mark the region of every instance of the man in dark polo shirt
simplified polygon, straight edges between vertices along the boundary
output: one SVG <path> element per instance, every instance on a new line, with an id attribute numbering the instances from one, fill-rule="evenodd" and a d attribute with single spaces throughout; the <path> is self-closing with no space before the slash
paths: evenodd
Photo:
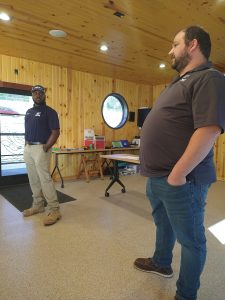
<path id="1" fill-rule="evenodd" d="M 47 202 L 47 213 L 44 218 L 44 225 L 51 225 L 57 222 L 61 217 L 56 190 L 49 171 L 51 155 L 51 147 L 58 139 L 60 132 L 58 113 L 50 107 L 46 105 L 45 99 L 46 99 L 44 86 L 36 85 L 31 89 L 34 106 L 26 112 L 25 121 L 25 143 L 24 158 L 27 168 L 29 181 L 33 195 L 33 202 L 32 207 L 23 211 L 24 218 L 44 211 L 44 198 Z"/>
<path id="2" fill-rule="evenodd" d="M 197 300 L 197 292 L 200 286 L 200 277 L 206 260 L 206 242 L 204 224 L 204 212 L 208 188 L 216 179 L 216 175 L 213 160 L 213 148 L 215 140 L 225 130 L 225 78 L 223 74 L 214 69 L 208 61 L 211 49 L 211 43 L 209 34 L 199 26 L 192 26 L 180 31 L 175 37 L 169 54 L 172 61 L 172 66 L 180 75 L 162 92 L 145 121 L 142 129 L 140 151 L 141 174 L 148 177 L 146 192 L 152 207 L 152 213 L 156 227 L 156 237 L 155 250 L 151 258 L 139 258 L 135 260 L 134 265 L 137 269 L 147 272 L 154 273 L 164 277 L 172 277 L 173 273 L 171 266 L 175 241 L 179 242 L 181 246 L 181 254 L 180 271 L 177 283 L 176 300 Z"/>

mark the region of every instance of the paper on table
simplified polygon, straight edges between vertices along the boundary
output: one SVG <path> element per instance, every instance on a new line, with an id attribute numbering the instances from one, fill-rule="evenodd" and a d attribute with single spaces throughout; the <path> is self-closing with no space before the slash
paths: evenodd
<path id="1" fill-rule="evenodd" d="M 139 160 L 139 156 L 135 156 L 123 155 L 123 158 L 128 159 L 135 160 Z"/>

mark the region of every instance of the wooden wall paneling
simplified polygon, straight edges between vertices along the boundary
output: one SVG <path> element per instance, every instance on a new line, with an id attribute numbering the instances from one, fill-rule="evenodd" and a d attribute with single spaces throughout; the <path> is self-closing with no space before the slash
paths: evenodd
<path id="1" fill-rule="evenodd" d="M 3 66 L 2 59 L 3 61 L 3 57 L 4 56 L 0 55 L 0 81 L 3 81 L 2 77 L 3 75 L 2 76 L 3 71 L 2 70 Z"/>
<path id="2" fill-rule="evenodd" d="M 219 137 L 215 143 L 214 148 L 214 164 L 216 165 L 217 173 L 217 177 L 220 178 L 221 174 L 221 172 L 219 162 L 219 151 L 220 153 L 219 144 L 220 144 L 219 141 L 220 138 Z"/>
<path id="3" fill-rule="evenodd" d="M 103 101 L 108 94 L 112 92 L 112 78 L 106 77 L 102 77 L 99 93 L 98 97 L 99 99 L 99 114 L 101 122 L 99 130 L 101 130 L 101 134 L 105 136 L 107 143 L 108 137 L 105 133 L 105 126 L 107 126 L 104 121 L 102 116 L 102 112 L 101 110 Z"/>
<path id="4" fill-rule="evenodd" d="M 28 61 L 21 58 L 19 60 L 19 67 L 17 64 L 14 69 L 15 70 L 13 70 L 16 77 L 16 82 L 26 82 L 26 76 L 27 76 L 26 74 L 28 70 L 29 66 L 29 62 Z M 30 74 L 30 80 L 29 78 L 30 82 L 29 82 L 31 85 L 31 79 L 30 81 L 32 74 L 33 73 L 29 72 Z M 16 75 L 16 70 L 18 70 L 18 75 Z M 15 58 L 16 61 L 19 59 Z"/>
<path id="5" fill-rule="evenodd" d="M 85 74 L 79 71 L 78 76 L 79 74 L 78 79 L 79 84 L 77 92 L 77 105 L 79 113 L 78 126 L 78 135 L 79 133 L 78 146 L 83 144 L 84 136 L 84 132 L 83 130 L 85 126 L 84 123 L 85 116 L 84 115 L 84 106 L 86 105 L 84 102 L 83 90 L 84 88 L 83 89 L 84 76 Z"/>
<path id="6" fill-rule="evenodd" d="M 34 62 L 30 61 L 29 61 L 25 59 L 20 58 L 20 66 L 18 72 L 19 70 L 18 78 L 20 82 L 24 82 L 24 83 L 28 82 L 30 85 L 34 85 L 35 84 L 33 80 L 34 68 Z"/>
<path id="7" fill-rule="evenodd" d="M 60 136 L 57 142 L 54 146 L 55 147 L 61 147 L 62 133 L 61 134 L 62 118 L 61 113 L 59 107 L 57 95 L 57 77 L 58 79 L 57 70 L 60 68 L 58 67 L 53 66 L 49 65 L 41 64 L 35 62 L 33 65 L 34 72 L 33 75 L 33 84 L 40 84 L 44 86 L 47 89 L 46 94 L 46 103 L 51 107 L 56 110 L 59 116 L 60 126 Z M 63 169 L 64 165 L 63 161 L 61 160 L 60 159 L 59 164 L 60 169 Z M 53 168 L 53 158 L 52 160 L 51 169 Z"/>
<path id="8" fill-rule="evenodd" d="M 65 117 L 67 121 L 67 137 L 66 144 L 68 148 L 72 148 L 75 146 L 71 146 L 75 144 L 73 130 L 73 121 L 74 123 L 73 114 L 73 106 L 71 93 L 72 89 L 72 71 L 68 69 L 65 75 L 66 79 L 64 90 L 64 94 L 63 99 L 65 96 L 67 100 L 67 104 L 65 113 Z"/>
<path id="9" fill-rule="evenodd" d="M 42 80 L 41 73 L 42 73 L 41 70 L 43 68 L 43 64 L 41 63 L 36 62 L 32 62 L 32 65 L 33 73 L 31 73 L 33 81 L 33 85 L 40 84 L 47 87 L 47 85 L 45 82 L 45 86 L 44 83 Z"/>
<path id="10" fill-rule="evenodd" d="M 99 135 L 105 135 L 104 132 L 105 132 L 104 125 L 104 121 L 102 117 L 101 109 L 104 98 L 112 91 L 112 79 L 108 77 L 100 76 L 95 76 L 94 83 L 95 81 L 95 85 L 96 95 L 95 93 L 96 100 L 95 98 L 96 108 L 95 115 L 98 120 L 98 121 L 95 125 L 95 133 Z M 107 139 L 107 136 L 104 137 Z"/>
<path id="11" fill-rule="evenodd" d="M 62 102 L 59 97 L 59 67 L 53 66 L 52 68 L 51 81 L 49 81 L 50 86 L 46 88 L 48 88 L 47 94 L 49 95 L 49 96 L 47 104 L 48 104 L 54 108 L 57 112 L 59 116 L 60 126 L 60 136 L 57 145 L 62 148 L 64 148 L 63 137 L 63 129 L 64 131 L 63 121 Z"/>
<path id="12" fill-rule="evenodd" d="M 94 80 L 95 84 L 95 105 L 96 103 L 95 110 L 95 117 L 98 121 L 97 123 L 95 120 L 95 127 L 94 125 L 95 134 L 100 135 L 104 135 L 107 143 L 108 143 L 109 140 L 111 142 L 110 138 L 111 137 L 106 134 L 106 127 L 108 127 L 105 123 L 102 117 L 101 109 L 103 101 L 108 94 L 112 92 L 112 79 L 108 77 L 100 76 L 96 75 Z"/>
<path id="13" fill-rule="evenodd" d="M 65 68 L 56 68 L 55 71 L 56 82 L 53 85 L 53 87 L 56 87 L 56 92 L 54 100 L 56 100 L 56 108 L 57 106 L 59 111 L 60 117 L 60 127 L 61 129 L 60 140 L 59 140 L 61 148 L 65 148 L 69 147 L 67 143 L 68 143 L 68 141 L 71 136 L 70 131 L 70 127 L 69 123 L 71 119 L 68 115 L 68 110 L 67 85 L 67 69 Z M 71 162 L 71 157 L 67 156 L 63 156 L 61 160 L 62 168 L 64 176 L 66 176 L 72 172 L 73 172 L 73 168 Z"/>
<path id="14" fill-rule="evenodd" d="M 84 136 L 84 128 L 93 128 L 93 119 L 92 117 L 94 104 L 92 103 L 93 95 L 92 87 L 91 82 L 92 80 L 90 74 L 87 74 L 80 72 L 75 71 L 72 73 L 74 77 L 72 80 L 72 89 L 74 97 L 73 110 L 74 113 L 72 117 L 72 123 L 76 124 L 73 134 L 74 134 L 78 137 L 76 141 L 77 141 L 77 145 L 73 147 L 82 147 L 84 143 L 83 144 Z M 73 172 L 70 173 L 70 176 L 75 174 L 76 176 L 80 160 L 80 155 L 74 155 L 70 157 L 72 157 L 73 161 Z"/>
<path id="15" fill-rule="evenodd" d="M 34 81 L 35 67 L 35 62 L 24 59 L 21 58 L 20 60 L 21 64 L 21 68 L 19 70 L 18 79 L 20 82 L 27 83 L 32 86 L 37 83 Z"/>
<path id="16" fill-rule="evenodd" d="M 218 167 L 220 171 L 218 175 L 218 178 L 224 181 L 225 181 L 225 136 L 224 134 L 220 137 L 219 152 L 220 154 L 217 166 Z"/>
<path id="17" fill-rule="evenodd" d="M 12 77 L 9 76 L 8 73 L 11 67 L 11 57 L 10 57 L 3 55 L 2 54 L 2 59 L 1 78 L 2 81 L 9 81 L 7 82 L 11 81 Z"/>
<path id="18" fill-rule="evenodd" d="M 127 103 L 128 107 L 129 110 L 134 109 L 134 102 L 137 101 L 138 95 L 138 86 L 136 83 L 123 81 L 124 80 L 115 80 L 115 86 L 116 92 L 122 95 L 125 99 Z M 133 124 L 131 122 L 127 121 L 125 125 L 122 128 L 115 131 L 115 140 L 126 139 L 130 141 L 133 139 L 133 135 L 131 132 L 131 128 Z"/>
<path id="19" fill-rule="evenodd" d="M 71 111 L 68 112 L 71 113 L 72 125 L 72 133 L 73 141 L 71 147 L 73 148 L 77 148 L 82 146 L 83 145 L 79 142 L 81 138 L 80 131 L 80 107 L 79 103 L 80 95 L 80 72 L 71 71 L 71 76 Z M 78 166 L 79 168 L 80 157 L 77 157 L 77 155 L 73 157 L 72 165 L 74 169 L 74 170 L 72 174 L 77 174 Z"/>
<path id="20" fill-rule="evenodd" d="M 94 114 L 96 113 L 97 109 L 95 102 L 95 96 L 94 81 L 93 76 L 95 75 L 89 74 L 84 74 L 84 82 L 83 80 L 84 85 L 82 87 L 83 103 L 84 103 L 83 107 L 84 121 L 84 128 L 92 128 L 94 129 L 97 120 L 94 120 L 95 116 Z"/>
<path id="21" fill-rule="evenodd" d="M 112 143 L 111 145 L 112 140 L 114 140 L 114 134 L 113 136 L 114 131 L 107 125 L 103 119 L 102 115 L 101 114 L 102 129 L 102 133 L 105 137 L 106 141 L 106 145 L 107 147 L 111 147 Z M 107 87 L 106 87 L 104 82 L 103 84 L 102 91 L 103 89 L 102 96 L 101 105 L 102 107 L 103 100 L 110 94 L 114 92 L 115 92 L 115 79 L 113 78 L 108 78 L 107 76 Z"/>
<path id="22" fill-rule="evenodd" d="M 18 83 L 18 78 L 19 72 L 18 75 L 15 73 L 15 69 L 17 69 L 21 74 L 21 71 L 19 67 L 20 60 L 14 57 L 13 56 L 10 60 L 10 66 L 7 71 L 8 71 L 8 77 L 10 77 L 12 82 Z"/>
<path id="23" fill-rule="evenodd" d="M 225 181 L 225 164 L 224 160 L 225 156 L 225 146 L 224 148 L 225 142 L 225 136 L 223 133 L 217 140 L 214 147 L 214 159 L 216 167 L 217 173 L 217 177 L 220 181 L 221 180 Z"/>
<path id="24" fill-rule="evenodd" d="M 48 87 L 48 82 L 45 81 L 45 64 L 36 62 L 34 62 L 33 67 L 33 72 L 35 73 L 28 75 L 28 74 L 26 75 L 30 76 L 34 75 L 34 79 L 33 77 L 34 83 L 32 84 L 36 85 L 39 84 L 45 86 L 43 87 Z"/>
<path id="25" fill-rule="evenodd" d="M 101 104 L 106 95 L 114 91 L 119 93 L 124 96 L 128 104 L 130 111 L 135 111 L 142 106 L 151 106 L 165 87 L 165 84 L 154 86 L 140 84 L 103 76 L 90 74 L 65 68 L 4 55 L 0 55 L 0 81 L 13 82 L 28 85 L 41 84 L 47 88 L 47 104 L 53 107 L 59 113 L 61 128 L 61 135 L 55 147 L 81 147 L 83 144 L 83 134 L 85 128 L 94 128 L 97 134 L 103 134 L 106 136 L 107 144 L 111 145 L 111 140 L 126 138 L 131 141 L 139 132 L 135 122 L 127 122 L 123 128 L 118 130 L 114 130 L 105 125 L 101 116 Z M 218 178 L 225 181 L 224 149 L 225 137 L 223 134 L 218 140 L 215 147 L 215 158 Z M 78 155 L 60 157 L 59 166 L 63 176 L 68 177 L 75 176 L 78 164 Z M 18 68 L 18 75 L 13 71 Z"/>
<path id="26" fill-rule="evenodd" d="M 57 101 L 60 113 L 60 124 L 61 129 L 60 142 L 62 148 L 66 148 L 67 146 L 68 127 L 68 118 L 66 117 L 67 103 L 67 98 L 64 94 L 64 78 L 66 81 L 66 73 L 62 72 L 65 70 L 62 68 L 57 68 L 57 87 L 56 91 L 57 91 L 56 97 L 56 101 Z M 62 159 L 63 166 L 66 172 L 69 172 L 72 165 L 68 163 L 68 157 L 64 156 Z"/>
<path id="27" fill-rule="evenodd" d="M 90 86 L 88 86 L 88 75 L 87 77 L 85 73 L 80 73 L 80 97 L 79 101 L 80 109 L 80 121 L 81 121 L 79 125 L 80 131 L 80 141 L 79 141 L 83 146 L 84 134 L 84 128 L 89 128 L 90 126 L 90 120 L 89 115 L 86 111 L 86 108 L 88 104 L 88 93 L 87 89 L 90 89 Z"/>
<path id="28" fill-rule="evenodd" d="M 79 120 L 80 112 L 80 108 L 79 104 L 80 96 L 80 72 L 76 72 L 71 70 L 68 70 L 67 87 L 67 95 L 68 99 L 67 112 L 67 116 L 69 121 L 70 137 L 67 141 L 67 147 L 76 148 L 81 147 L 83 143 L 79 143 L 79 139 L 82 137 L 79 137 L 80 119 Z M 79 161 L 80 157 L 78 155 L 74 155 L 72 156 L 68 156 L 70 167 L 68 171 L 69 171 L 69 177 L 77 175 L 76 174 L 78 169 Z"/>
<path id="29" fill-rule="evenodd" d="M 101 135 L 103 134 L 102 129 L 102 122 L 103 122 L 101 114 L 101 108 L 102 102 L 106 95 L 111 92 L 111 79 L 106 77 L 84 73 L 81 73 L 82 79 L 80 86 L 81 101 L 80 104 L 81 112 L 81 116 L 83 116 L 83 122 L 80 122 L 81 129 L 80 140 L 83 143 L 84 128 L 90 128 L 94 129 L 96 134 Z"/>
<path id="30" fill-rule="evenodd" d="M 153 101 L 153 87 L 149 85 L 141 84 L 139 85 L 138 98 L 138 107 L 142 107 L 144 106 L 148 107 L 152 107 Z"/>
<path id="31" fill-rule="evenodd" d="M 73 105 L 71 92 L 72 76 L 72 71 L 65 68 L 57 68 L 54 70 L 53 83 L 53 90 L 56 86 L 56 93 L 53 93 L 54 97 L 53 97 L 60 116 L 60 123 L 61 133 L 59 139 L 59 144 L 61 148 L 71 148 L 75 147 L 74 145 L 73 132 Z M 74 174 L 74 156 L 66 155 L 60 157 L 60 161 L 59 163 L 61 172 L 64 177 L 68 177 Z"/>
<path id="32" fill-rule="evenodd" d="M 81 133 L 80 126 L 81 122 L 80 117 L 81 119 L 80 96 L 80 72 L 74 71 L 72 69 L 71 76 L 71 93 L 72 109 L 70 113 L 71 113 L 72 123 L 72 128 L 73 142 L 72 147 L 80 147 L 83 145 L 80 143 L 81 137 Z"/>
<path id="33" fill-rule="evenodd" d="M 6 81 L 5 78 L 3 70 L 4 68 L 4 58 L 5 56 L 4 55 L 0 55 L 0 80 L 2 81 Z"/>
<path id="34" fill-rule="evenodd" d="M 71 136 L 70 129 L 70 116 L 68 116 L 68 106 L 67 87 L 67 69 L 63 68 L 60 68 L 60 71 L 58 75 L 58 100 L 60 104 L 62 119 L 62 140 L 63 148 L 66 148 L 68 144 L 70 136 Z"/>
<path id="35" fill-rule="evenodd" d="M 95 132 L 95 134 L 100 134 L 99 130 L 99 126 L 101 121 L 100 106 L 100 102 L 98 98 L 98 90 L 99 88 L 97 84 L 98 79 L 97 79 L 98 77 L 94 75 L 92 75 L 91 78 L 91 93 L 90 97 L 91 105 L 91 113 L 90 118 L 91 128 L 93 128 Z"/>

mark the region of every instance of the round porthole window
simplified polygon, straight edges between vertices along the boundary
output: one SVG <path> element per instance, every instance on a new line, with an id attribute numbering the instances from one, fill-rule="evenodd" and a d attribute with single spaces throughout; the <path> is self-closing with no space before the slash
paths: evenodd
<path id="1" fill-rule="evenodd" d="M 120 94 L 114 93 L 110 93 L 112 94 L 107 95 L 102 104 L 102 116 L 104 120 L 104 121 L 110 128 L 117 129 L 123 127 L 126 122 L 128 118 L 128 107 L 126 102 L 124 98 Z"/>

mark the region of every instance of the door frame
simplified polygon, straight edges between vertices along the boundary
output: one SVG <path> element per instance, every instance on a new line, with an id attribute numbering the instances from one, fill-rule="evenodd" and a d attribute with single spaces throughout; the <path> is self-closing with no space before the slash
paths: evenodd
<path id="1" fill-rule="evenodd" d="M 1 146 L 0 149 L 0 186 L 13 185 L 17 184 L 26 183 L 28 182 L 28 175 L 26 174 L 21 174 L 6 176 L 2 176 L 1 163 Z M 7 93 L 7 91 L 11 91 L 13 90 L 18 93 L 18 94 L 23 92 L 32 94 L 31 93 L 31 90 L 32 86 L 30 85 L 19 84 L 15 83 L 9 82 L 0 81 L 0 91 L 3 91 Z"/>

